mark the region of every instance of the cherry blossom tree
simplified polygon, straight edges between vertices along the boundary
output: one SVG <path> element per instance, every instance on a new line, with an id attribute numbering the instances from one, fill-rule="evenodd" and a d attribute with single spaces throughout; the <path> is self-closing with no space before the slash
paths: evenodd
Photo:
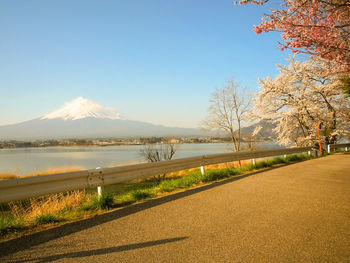
<path id="1" fill-rule="evenodd" d="M 316 122 L 320 123 L 320 130 L 322 141 L 327 144 L 336 142 L 339 135 L 343 135 L 350 132 L 350 102 L 344 94 L 339 94 L 338 89 L 340 84 L 339 77 L 324 70 L 325 67 L 329 67 L 330 62 L 313 56 L 310 61 L 302 62 L 296 61 L 294 56 L 289 59 L 289 65 L 284 66 L 278 65 L 280 73 L 275 79 L 268 77 L 265 79 L 259 79 L 261 91 L 257 93 L 254 99 L 254 107 L 256 115 L 263 119 L 267 119 L 277 125 L 274 131 L 277 135 L 278 142 L 283 145 L 288 145 L 294 143 L 299 146 L 306 145 L 314 145 L 317 141 L 317 135 Z"/>
<path id="2" fill-rule="evenodd" d="M 254 29 L 257 34 L 264 32 L 275 31 L 281 32 L 284 43 L 279 43 L 282 51 L 287 48 L 293 52 L 300 53 L 300 52 L 318 56 L 324 59 L 334 62 L 336 64 L 331 70 L 339 72 L 350 72 L 350 0 L 281 0 L 281 9 L 277 10 L 271 9 L 271 14 L 267 14 L 263 17 L 260 25 L 254 26 Z M 237 2 L 242 5 L 243 4 L 251 3 L 261 5 L 269 1 L 267 0 L 242 0 Z"/>

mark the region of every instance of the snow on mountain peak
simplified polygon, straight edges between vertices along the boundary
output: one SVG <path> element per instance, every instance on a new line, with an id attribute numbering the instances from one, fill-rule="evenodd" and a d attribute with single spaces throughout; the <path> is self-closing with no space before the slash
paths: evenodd
<path id="1" fill-rule="evenodd" d="M 56 118 L 67 120 L 76 120 L 85 118 L 90 117 L 96 118 L 111 119 L 122 119 L 119 113 L 115 109 L 107 107 L 104 107 L 90 100 L 80 97 L 78 97 L 72 101 L 64 104 L 61 108 L 46 115 L 40 118 L 43 119 L 58 119 Z"/>

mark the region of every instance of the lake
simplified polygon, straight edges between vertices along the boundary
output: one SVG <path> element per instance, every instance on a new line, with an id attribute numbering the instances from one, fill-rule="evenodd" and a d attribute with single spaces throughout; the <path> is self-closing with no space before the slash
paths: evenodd
<path id="1" fill-rule="evenodd" d="M 126 146 L 89 147 L 56 147 L 32 148 L 0 149 L 0 174 L 7 173 L 15 174 L 19 176 L 36 173 L 41 173 L 57 171 L 65 171 L 81 169 L 92 169 L 98 167 L 110 167 L 120 165 L 132 164 L 144 161 L 139 153 L 143 145 L 130 145 Z M 173 158 L 181 158 L 211 154 L 232 152 L 232 145 L 225 143 L 209 143 L 205 144 L 179 144 L 175 146 L 177 150 Z M 257 145 L 259 149 L 269 149 L 278 148 L 279 146 L 272 142 L 262 142 Z"/>

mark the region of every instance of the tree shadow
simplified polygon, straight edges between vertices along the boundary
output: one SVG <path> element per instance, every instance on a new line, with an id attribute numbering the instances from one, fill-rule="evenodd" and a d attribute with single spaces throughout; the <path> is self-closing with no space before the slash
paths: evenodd
<path id="1" fill-rule="evenodd" d="M 148 200 L 144 202 L 135 204 L 100 215 L 90 218 L 74 222 L 65 224 L 61 226 L 25 236 L 0 243 L 0 258 L 41 244 L 65 236 L 99 225 L 103 224 L 107 222 L 128 216 L 153 207 L 154 207 L 179 199 L 198 193 L 248 177 L 257 174 L 270 170 L 280 168 L 278 167 L 272 167 L 270 168 L 226 179 L 206 185 L 179 192 L 162 197 Z"/>
<path id="2" fill-rule="evenodd" d="M 21 260 L 16 260 L 16 262 L 33 262 L 33 261 L 41 263 L 44 262 L 49 262 L 58 260 L 63 259 L 69 259 L 85 257 L 115 253 L 132 250 L 143 248 L 160 245 L 168 243 L 176 242 L 184 240 L 189 237 L 179 237 L 177 238 L 171 238 L 145 242 L 125 245 L 105 248 L 89 250 L 73 252 L 42 257 L 29 259 L 28 258 Z"/>

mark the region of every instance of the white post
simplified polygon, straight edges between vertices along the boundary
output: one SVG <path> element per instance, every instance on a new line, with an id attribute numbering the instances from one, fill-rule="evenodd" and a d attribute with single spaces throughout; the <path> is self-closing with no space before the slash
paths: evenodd
<path id="1" fill-rule="evenodd" d="M 345 147 L 345 151 L 348 151 L 348 147 Z"/>
<path id="2" fill-rule="evenodd" d="M 103 193 L 103 186 L 97 186 L 98 199 L 99 198 L 100 199 Z M 101 167 L 97 167 L 96 170 L 102 169 L 101 168 Z"/>
<path id="3" fill-rule="evenodd" d="M 311 156 L 311 151 L 308 151 L 308 155 Z"/>
<path id="4" fill-rule="evenodd" d="M 284 154 L 284 158 L 288 157 L 286 156 L 288 155 Z"/>
<path id="5" fill-rule="evenodd" d="M 205 170 L 204 166 L 201 166 L 200 168 L 202 176 L 203 174 L 204 176 Z"/>
<path id="6" fill-rule="evenodd" d="M 252 164 L 253 165 L 255 166 L 256 165 L 256 161 L 254 158 L 252 160 L 251 158 Z"/>
<path id="7" fill-rule="evenodd" d="M 329 143 L 327 146 L 327 150 L 329 154 L 331 151 L 331 147 Z"/>
<path id="8" fill-rule="evenodd" d="M 98 194 L 98 198 L 102 198 L 101 197 L 103 193 L 103 187 L 102 186 L 98 186 L 97 189 Z"/>

